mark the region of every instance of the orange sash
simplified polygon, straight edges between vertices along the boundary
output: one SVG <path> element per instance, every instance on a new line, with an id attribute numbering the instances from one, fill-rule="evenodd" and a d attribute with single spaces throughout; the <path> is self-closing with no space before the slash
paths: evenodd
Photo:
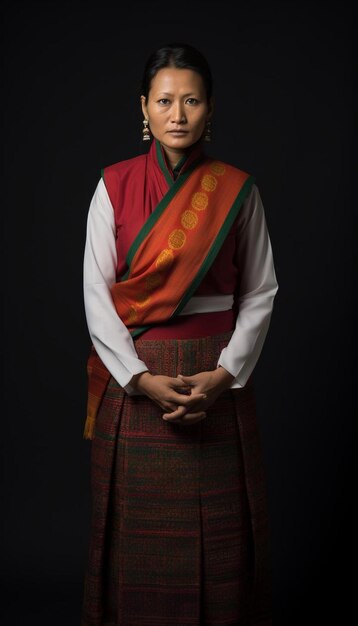
<path id="1" fill-rule="evenodd" d="M 239 169 L 217 160 L 206 158 L 187 177 L 183 176 L 182 184 L 170 189 L 145 223 L 130 248 L 127 258 L 129 270 L 122 280 L 112 285 L 111 292 L 116 311 L 134 338 L 152 326 L 164 323 L 180 312 L 196 290 L 216 257 L 254 181 L 253 177 Z M 87 416 L 83 437 L 93 440 L 96 415 L 111 375 L 92 346 L 87 366 L 88 380 L 88 395 Z"/>

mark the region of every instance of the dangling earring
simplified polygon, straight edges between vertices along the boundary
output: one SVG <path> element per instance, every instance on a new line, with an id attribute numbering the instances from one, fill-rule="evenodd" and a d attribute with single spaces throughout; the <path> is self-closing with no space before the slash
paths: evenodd
<path id="1" fill-rule="evenodd" d="M 212 135 L 211 126 L 211 122 L 208 120 L 206 123 L 206 128 L 204 137 L 204 141 L 207 142 L 211 142 Z"/>
<path id="2" fill-rule="evenodd" d="M 143 125 L 144 127 L 142 133 L 143 131 L 142 139 L 143 141 L 147 141 L 150 140 L 150 134 L 149 123 L 147 119 L 144 119 L 143 121 Z"/>

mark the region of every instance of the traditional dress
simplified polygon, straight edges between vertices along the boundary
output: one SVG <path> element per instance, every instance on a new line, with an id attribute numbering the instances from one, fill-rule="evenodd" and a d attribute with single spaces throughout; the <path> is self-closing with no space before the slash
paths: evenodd
<path id="1" fill-rule="evenodd" d="M 271 625 L 270 561 L 265 476 L 256 417 L 252 374 L 267 333 L 277 288 L 271 246 L 260 195 L 253 178 L 236 167 L 205 156 L 200 143 L 192 146 L 173 171 L 158 140 L 153 140 L 148 153 L 104 168 L 89 209 L 84 264 L 84 299 L 89 332 L 93 343 L 88 363 L 89 384 L 88 413 L 83 436 L 92 439 L 91 465 L 92 514 L 89 552 L 85 575 L 82 626 L 180 626 Z M 192 425 L 171 423 L 162 419 L 163 410 L 147 397 L 136 392 L 130 385 L 131 377 L 143 371 L 175 377 L 212 370 L 221 365 L 235 377 L 232 387 L 221 395 L 208 410 L 206 418 Z"/>

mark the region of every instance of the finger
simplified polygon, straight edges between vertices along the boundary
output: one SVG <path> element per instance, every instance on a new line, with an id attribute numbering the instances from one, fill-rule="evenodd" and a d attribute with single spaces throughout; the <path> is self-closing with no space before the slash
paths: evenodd
<path id="1" fill-rule="evenodd" d="M 177 408 L 173 411 L 168 413 L 163 414 L 163 419 L 170 421 L 174 421 L 178 419 L 180 419 L 184 416 L 186 412 L 186 408 L 183 406 L 177 406 Z"/>
<path id="2" fill-rule="evenodd" d="M 187 383 L 186 383 L 179 377 L 175 378 L 172 378 L 171 381 L 170 386 L 173 388 L 182 388 L 187 387 Z"/>
<path id="3" fill-rule="evenodd" d="M 206 417 L 206 411 L 188 412 L 184 406 L 179 406 L 176 410 L 169 413 L 163 414 L 163 418 L 167 421 L 176 422 L 183 422 L 181 421 L 189 422 L 198 421 Z"/>
<path id="4" fill-rule="evenodd" d="M 173 393 L 168 400 L 170 402 L 174 402 L 178 405 L 182 405 L 188 408 L 194 405 L 198 402 L 206 399 L 207 398 L 206 394 L 202 393 L 193 393 L 189 395 L 180 394 L 176 393 L 175 396 Z"/>
<path id="5" fill-rule="evenodd" d="M 206 394 L 194 394 L 194 393 L 189 396 L 185 396 L 185 399 L 180 403 L 186 407 L 187 412 L 195 412 L 205 410 L 206 407 L 204 406 L 207 401 L 207 397 Z"/>
<path id="6" fill-rule="evenodd" d="M 183 382 L 188 385 L 193 386 L 195 383 L 194 377 L 190 376 L 186 376 L 179 374 L 176 376 Z"/>
<path id="7" fill-rule="evenodd" d="M 173 385 L 173 391 L 174 389 L 176 393 L 187 395 L 190 395 L 192 390 L 192 387 L 188 385 L 183 386 L 185 387 L 180 386 L 175 388 Z"/>
<path id="8" fill-rule="evenodd" d="M 167 397 L 155 400 L 163 409 L 169 412 L 176 410 L 178 406 L 191 406 L 206 399 L 201 396 L 203 394 L 189 395 L 182 393 L 173 392 L 167 395 Z"/>
<path id="9" fill-rule="evenodd" d="M 176 411 L 178 405 L 177 404 L 177 403 L 162 402 L 158 404 L 163 410 L 170 414 L 171 413 L 175 411 Z"/>
<path id="10" fill-rule="evenodd" d="M 191 413 L 187 413 L 183 415 L 180 417 L 175 418 L 175 419 L 170 416 L 173 414 L 170 414 L 166 417 L 163 416 L 164 419 L 169 422 L 173 423 L 186 424 L 186 425 L 195 423 L 200 421 L 206 417 L 206 412 L 202 411 L 201 412 Z"/>
<path id="11" fill-rule="evenodd" d="M 183 416 L 180 421 L 183 423 L 194 423 L 198 421 L 200 421 L 206 417 L 206 412 L 202 411 L 201 412 L 195 413 L 188 413 Z"/>
<path id="12" fill-rule="evenodd" d="M 180 374 L 177 376 L 186 384 L 191 391 L 192 394 L 194 390 L 197 394 L 205 391 L 203 387 L 202 381 L 198 380 L 197 376 L 184 376 Z"/>

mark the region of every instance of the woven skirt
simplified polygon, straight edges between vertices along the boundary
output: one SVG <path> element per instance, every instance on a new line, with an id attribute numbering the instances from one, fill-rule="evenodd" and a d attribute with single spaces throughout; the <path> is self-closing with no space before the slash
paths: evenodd
<path id="1" fill-rule="evenodd" d="M 97 417 L 94 438 L 91 442 L 91 507 L 90 543 L 85 572 L 81 626 L 269 626 L 271 622 L 271 595 L 269 533 L 265 476 L 261 446 L 256 417 L 252 379 L 241 389 L 224 391 L 208 410 L 206 418 L 192 425 L 171 423 L 162 419 L 164 411 L 146 396 L 128 396 L 111 377 Z M 228 344 L 232 331 L 206 338 L 153 340 L 138 338 L 135 342 L 137 353 L 153 374 L 190 375 L 216 368 L 221 350 Z"/>

